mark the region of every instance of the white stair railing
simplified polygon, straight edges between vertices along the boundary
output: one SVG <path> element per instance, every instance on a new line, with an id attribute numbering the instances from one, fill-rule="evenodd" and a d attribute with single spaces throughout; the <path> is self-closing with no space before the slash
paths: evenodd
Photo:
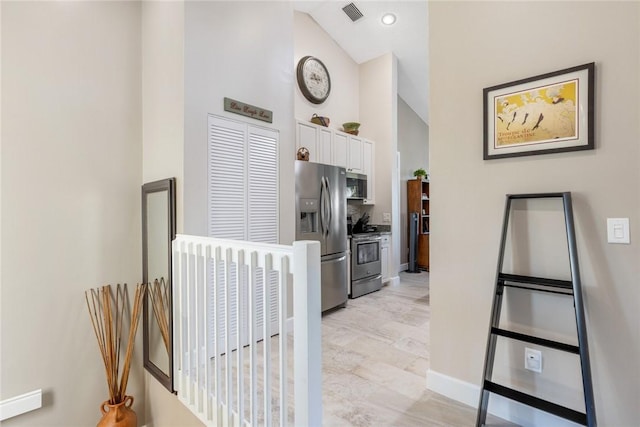
<path id="1" fill-rule="evenodd" d="M 181 401 L 207 426 L 322 426 L 320 252 L 319 242 L 297 241 L 291 246 L 276 245 L 194 236 L 178 235 L 173 243 L 174 361 L 175 388 Z M 289 294 L 293 296 L 293 317 L 289 318 Z"/>

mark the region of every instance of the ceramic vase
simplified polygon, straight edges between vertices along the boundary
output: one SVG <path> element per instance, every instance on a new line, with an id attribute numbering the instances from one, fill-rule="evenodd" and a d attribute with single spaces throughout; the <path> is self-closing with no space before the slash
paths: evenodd
<path id="1" fill-rule="evenodd" d="M 124 400 L 117 404 L 113 405 L 106 401 L 101 405 L 100 409 L 103 415 L 100 421 L 97 425 L 97 427 L 137 427 L 137 414 L 131 409 L 134 399 L 132 396 L 126 396 Z"/>

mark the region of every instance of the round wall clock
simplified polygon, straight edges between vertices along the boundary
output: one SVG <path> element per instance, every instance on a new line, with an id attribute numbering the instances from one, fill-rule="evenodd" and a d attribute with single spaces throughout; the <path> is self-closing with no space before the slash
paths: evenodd
<path id="1" fill-rule="evenodd" d="M 305 56 L 298 62 L 297 69 L 297 78 L 298 84 L 303 95 L 311 102 L 315 104 L 321 104 L 328 98 L 331 88 L 331 83 L 329 73 L 324 64 L 317 58 L 310 56 Z"/>

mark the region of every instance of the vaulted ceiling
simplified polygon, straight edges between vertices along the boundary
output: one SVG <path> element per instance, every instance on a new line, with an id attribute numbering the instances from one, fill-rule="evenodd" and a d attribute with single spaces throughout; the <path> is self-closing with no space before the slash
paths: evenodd
<path id="1" fill-rule="evenodd" d="M 295 1 L 295 9 L 307 13 L 319 24 L 356 63 L 360 64 L 392 51 L 398 59 L 398 95 L 428 124 L 428 9 L 426 1 L 354 1 L 353 3 L 363 16 L 354 22 L 342 9 L 350 1 Z M 396 23 L 390 26 L 383 25 L 381 19 L 384 13 L 393 13 L 397 19 Z"/>

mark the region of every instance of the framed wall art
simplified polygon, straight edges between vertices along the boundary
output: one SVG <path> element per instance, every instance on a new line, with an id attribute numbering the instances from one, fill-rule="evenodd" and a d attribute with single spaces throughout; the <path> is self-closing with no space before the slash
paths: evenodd
<path id="1" fill-rule="evenodd" d="M 595 63 L 583 65 L 491 87 L 483 89 L 484 109 L 484 143 L 483 160 L 594 149 L 594 97 Z"/>

